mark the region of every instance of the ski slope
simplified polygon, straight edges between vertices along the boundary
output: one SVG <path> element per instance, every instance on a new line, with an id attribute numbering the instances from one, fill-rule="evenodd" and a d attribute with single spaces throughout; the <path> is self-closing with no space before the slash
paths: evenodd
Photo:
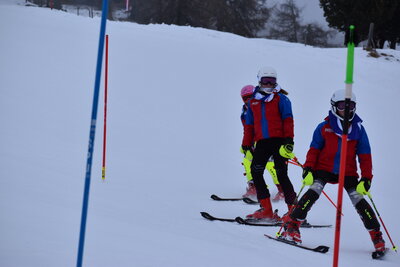
<path id="1" fill-rule="evenodd" d="M 83 266 L 219 266 L 332 266 L 334 229 L 301 229 L 303 243 L 310 246 L 325 245 L 332 247 L 327 254 L 309 252 L 264 238 L 265 233 L 272 235 L 279 229 L 244 226 L 231 223 L 206 221 L 199 215 L 202 210 L 221 217 L 243 216 L 255 210 L 256 206 L 239 203 L 219 203 L 208 198 L 213 193 L 222 196 L 239 196 L 244 192 L 245 184 L 239 150 L 242 136 L 240 88 L 247 84 L 255 84 L 258 69 L 265 65 L 274 66 L 278 72 L 278 81 L 289 93 L 295 118 L 295 153 L 303 163 L 315 127 L 327 115 L 333 90 L 344 88 L 346 48 L 324 49 L 272 40 L 244 38 L 236 35 L 199 28 L 164 25 L 144 25 L 108 21 L 106 30 L 110 41 L 106 181 L 101 180 L 103 124 L 103 84 L 100 98 Z M 100 18 L 85 18 L 59 11 L 25 6 L 21 0 L 9 0 L 0 2 L 0 237 L 0 266 L 9 267 L 42 266 L 72 266 L 76 264 L 86 159 L 100 23 Z M 394 242 L 399 246 L 400 238 L 398 199 L 399 182 L 398 151 L 400 80 L 400 52 L 391 50 L 379 51 L 392 56 L 371 59 L 360 47 L 355 49 L 354 91 L 358 99 L 357 112 L 363 119 L 372 146 L 374 173 L 371 193 Z M 390 252 L 382 262 L 371 260 L 372 243 L 348 197 L 344 195 L 340 259 L 339 266 L 400 266 L 400 255 Z M 308 219 L 312 223 L 335 224 L 335 209 L 322 195 L 309 214 Z M 297 191 L 301 185 L 301 168 L 290 165 L 289 174 Z M 337 186 L 328 185 L 324 191 L 336 202 Z M 286 212 L 285 203 L 273 204 L 281 213 Z M 276 189 L 267 175 L 266 180 L 274 194 Z M 385 233 L 386 246 L 392 247 Z"/>

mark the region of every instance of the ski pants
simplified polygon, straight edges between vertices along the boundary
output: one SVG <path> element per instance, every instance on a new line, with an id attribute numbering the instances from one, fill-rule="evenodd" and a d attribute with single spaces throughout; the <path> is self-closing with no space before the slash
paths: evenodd
<path id="1" fill-rule="evenodd" d="M 279 153 L 279 149 L 283 142 L 284 138 L 269 138 L 257 141 L 255 149 L 253 155 L 253 160 L 251 166 L 251 172 L 253 179 L 254 184 L 256 188 L 257 193 L 257 197 L 260 201 L 260 199 L 270 198 L 270 193 L 268 189 L 263 176 L 266 164 L 271 156 L 273 156 L 277 178 L 284 194 L 285 198 L 285 202 L 289 205 L 293 204 L 296 197 L 296 194 L 287 173 L 288 172 L 287 159 L 282 157 Z"/>
<path id="2" fill-rule="evenodd" d="M 308 212 L 319 197 L 326 183 L 338 183 L 338 175 L 329 172 L 323 171 L 313 171 L 314 178 L 314 182 L 307 191 L 301 198 L 290 216 L 293 219 L 303 221 L 306 217 Z M 348 194 L 351 201 L 353 205 L 357 211 L 364 225 L 367 230 L 378 229 L 381 227 L 376 217 L 375 213 L 368 202 L 364 199 L 363 195 L 359 194 L 356 190 L 356 187 L 358 183 L 358 178 L 354 176 L 345 176 L 344 187 Z"/>

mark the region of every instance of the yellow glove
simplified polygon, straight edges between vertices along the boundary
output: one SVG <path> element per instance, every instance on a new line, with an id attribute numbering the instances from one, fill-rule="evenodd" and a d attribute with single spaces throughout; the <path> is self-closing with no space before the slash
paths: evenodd
<path id="1" fill-rule="evenodd" d="M 279 150 L 279 154 L 283 157 L 289 159 L 291 159 L 295 157 L 294 153 L 293 152 L 293 144 L 286 144 L 281 146 Z"/>
<path id="2" fill-rule="evenodd" d="M 314 180 L 312 172 L 312 169 L 309 167 L 305 167 L 303 170 L 303 175 L 302 173 L 303 180 L 303 184 L 307 186 L 309 186 L 313 184 Z"/>
<path id="3" fill-rule="evenodd" d="M 371 180 L 367 178 L 361 178 L 356 188 L 356 190 L 359 194 L 363 195 L 367 195 L 371 185 Z"/>

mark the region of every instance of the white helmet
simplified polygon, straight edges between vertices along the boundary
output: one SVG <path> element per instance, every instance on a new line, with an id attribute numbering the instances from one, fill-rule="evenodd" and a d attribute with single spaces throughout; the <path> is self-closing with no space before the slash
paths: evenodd
<path id="1" fill-rule="evenodd" d="M 259 82 L 260 82 L 262 77 L 270 77 L 277 78 L 277 73 L 275 69 L 271 67 L 264 67 L 260 69 L 257 75 L 258 81 Z"/>
<path id="2" fill-rule="evenodd" d="M 334 92 L 331 98 L 331 109 L 333 114 L 341 120 L 345 119 L 344 118 L 338 114 L 338 110 L 343 111 L 344 109 L 344 102 L 346 98 L 345 92 L 346 93 L 345 89 L 341 89 Z M 349 119 L 350 121 L 354 118 L 356 109 L 356 97 L 353 91 L 350 100 L 350 114 Z"/>
<path id="3" fill-rule="evenodd" d="M 262 81 L 263 80 L 267 80 L 267 83 L 269 83 L 273 84 L 273 87 L 265 87 L 261 86 L 260 87 L 259 92 L 265 95 L 266 94 L 270 94 L 274 91 L 276 84 L 277 77 L 277 73 L 275 69 L 271 67 L 264 67 L 260 69 L 257 75 L 259 85 L 261 85 Z"/>

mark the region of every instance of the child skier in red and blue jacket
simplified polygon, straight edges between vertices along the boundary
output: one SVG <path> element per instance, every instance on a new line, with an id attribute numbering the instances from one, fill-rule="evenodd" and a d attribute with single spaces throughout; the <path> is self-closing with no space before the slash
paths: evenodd
<path id="1" fill-rule="evenodd" d="M 242 195 L 244 198 L 248 198 L 255 199 L 257 196 L 256 190 L 251 173 L 251 163 L 253 158 L 252 151 L 248 150 L 245 154 L 241 148 L 241 152 L 245 155 L 244 156 L 242 163 L 244 167 L 247 180 L 247 184 L 246 193 Z M 240 116 L 242 124 L 244 129 L 246 121 L 246 116 L 248 109 L 247 105 L 248 101 L 252 98 L 254 93 L 255 87 L 251 85 L 245 85 L 241 90 L 241 96 L 244 103 L 242 109 L 241 116 Z M 276 194 L 272 199 L 272 201 L 276 202 L 284 199 L 284 195 L 280 184 L 277 177 L 275 168 L 274 166 L 273 157 L 271 157 L 266 164 L 266 168 L 270 174 L 274 183 L 279 191 Z M 254 141 L 252 146 L 254 149 Z"/>
<path id="2" fill-rule="evenodd" d="M 342 134 L 345 102 L 345 90 L 338 90 L 333 95 L 331 99 L 331 110 L 323 122 L 318 125 L 314 132 L 311 144 L 307 156 L 303 171 L 303 184 L 310 185 L 309 189 L 301 198 L 291 214 L 286 215 L 283 219 L 285 223 L 282 237 L 286 239 L 297 243 L 301 243 L 301 239 L 299 228 L 301 222 L 305 220 L 308 212 L 319 197 L 326 183 L 338 183 L 339 166 L 341 154 L 341 138 Z M 369 190 L 372 178 L 372 168 L 371 149 L 366 131 L 362 124 L 361 118 L 355 113 L 356 109 L 356 98 L 353 93 L 350 104 L 350 121 L 347 146 L 347 158 L 346 162 L 344 186 L 351 200 L 353 205 L 359 214 L 363 222 L 365 227 L 369 232 L 376 251 L 385 251 L 385 244 L 380 229 L 380 225 L 372 208 L 363 197 Z M 359 161 L 362 179 L 358 180 L 357 166 L 356 157 Z"/>
<path id="3" fill-rule="evenodd" d="M 285 201 L 288 205 L 292 205 L 296 195 L 291 182 L 287 174 L 287 160 L 294 156 L 292 152 L 293 148 L 294 126 L 291 104 L 286 92 L 277 84 L 277 74 L 274 68 L 266 67 L 259 71 L 258 76 L 259 86 L 256 87 L 253 97 L 248 101 L 247 106 L 246 121 L 244 127 L 244 134 L 242 144 L 243 151 L 252 150 L 252 146 L 255 141 L 256 144 L 251 165 L 251 172 L 256 189 L 261 208 L 252 214 L 247 215 L 247 218 L 260 219 L 280 219 L 272 210 L 270 198 L 270 193 L 266 185 L 263 175 L 266 164 L 271 156 L 273 156 L 277 177 L 285 197 Z"/>

